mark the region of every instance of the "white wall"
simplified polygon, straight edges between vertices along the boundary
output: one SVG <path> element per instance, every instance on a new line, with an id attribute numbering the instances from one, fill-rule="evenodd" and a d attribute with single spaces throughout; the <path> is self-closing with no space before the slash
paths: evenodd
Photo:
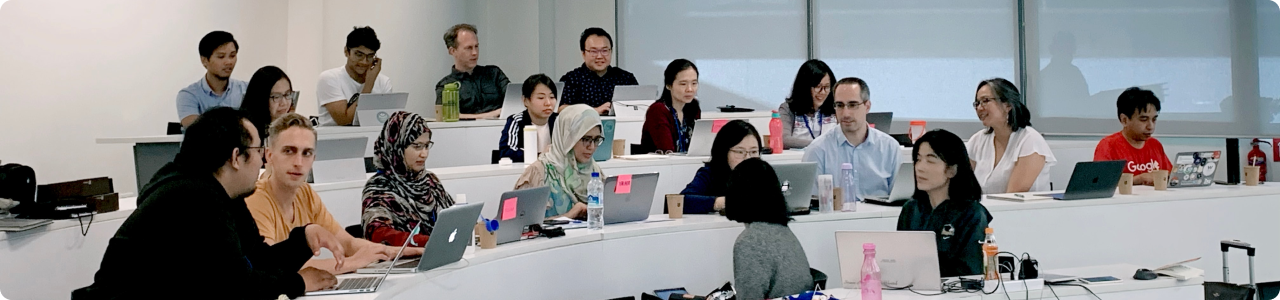
<path id="1" fill-rule="evenodd" d="M 134 181 L 131 148 L 119 145 L 97 145 L 94 140 L 99 137 L 153 135 L 165 134 L 166 122 L 177 121 L 175 99 L 178 90 L 196 81 L 205 72 L 199 61 L 197 46 L 199 39 L 210 30 L 225 30 L 234 33 L 241 47 L 233 78 L 248 80 L 254 70 L 270 63 L 284 67 L 286 32 L 286 0 L 195 1 L 133 0 L 105 1 L 72 0 L 17 0 L 6 2 L 0 10 L 0 41 L 5 41 L 0 56 L 0 102 L 0 160 L 33 166 L 39 182 L 46 183 L 102 176 L 114 177 L 117 191 L 134 191 Z"/>

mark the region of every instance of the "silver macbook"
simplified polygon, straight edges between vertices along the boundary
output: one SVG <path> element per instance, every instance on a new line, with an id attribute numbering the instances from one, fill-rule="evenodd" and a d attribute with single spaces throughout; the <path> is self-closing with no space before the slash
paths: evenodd
<path id="1" fill-rule="evenodd" d="M 424 248 L 422 258 L 397 263 L 389 270 L 392 274 L 423 272 L 460 260 L 466 248 L 473 239 L 473 229 L 477 222 L 484 203 L 461 204 L 442 210 L 438 215 L 434 229 Z M 357 273 L 365 273 L 376 272 L 383 267 L 385 263 L 379 263 L 357 270 Z"/>
<path id="2" fill-rule="evenodd" d="M 502 244 L 520 240 L 526 228 L 530 225 L 539 224 L 543 221 L 546 208 L 549 199 L 550 187 L 545 187 L 504 192 L 500 198 L 499 209 L 496 218 L 499 222 L 499 227 L 495 234 L 497 244 Z"/>
<path id="3" fill-rule="evenodd" d="M 604 224 L 610 224 L 639 221 L 648 219 L 659 177 L 659 173 L 646 173 L 609 176 L 604 182 L 604 197 L 602 201 L 604 205 Z"/>
<path id="4" fill-rule="evenodd" d="M 695 126 L 690 141 L 687 153 L 688 156 L 710 156 L 714 140 L 719 130 L 716 125 L 717 123 L 722 126 L 730 120 L 720 119 L 703 119 L 695 121 Z"/>
<path id="5" fill-rule="evenodd" d="M 895 176 L 891 191 L 889 195 L 868 196 L 864 198 L 865 202 L 874 204 L 890 206 L 902 206 L 908 200 L 912 198 L 915 192 L 915 187 L 914 164 L 910 162 L 901 163 Z"/>
<path id="6" fill-rule="evenodd" d="M 365 170 L 364 157 L 365 151 L 368 146 L 368 137 L 351 137 L 349 138 L 329 138 L 317 140 L 313 166 L 308 183 L 328 183 L 348 181 L 367 181 Z"/>
<path id="7" fill-rule="evenodd" d="M 935 233 L 930 231 L 835 231 L 835 237 L 843 289 L 858 289 L 860 284 L 860 275 L 864 257 L 863 244 L 870 243 L 875 245 L 877 263 L 881 271 L 882 288 L 901 288 L 909 286 L 915 291 L 940 291 L 942 282 L 935 237 Z"/>
<path id="8" fill-rule="evenodd" d="M 327 289 L 305 293 L 304 296 L 339 295 L 344 294 L 367 293 L 376 292 L 391 272 L 393 265 L 396 265 L 405 248 L 414 235 L 418 234 L 418 228 L 415 228 L 410 234 L 403 245 L 399 249 L 394 258 L 383 268 L 376 269 L 383 276 L 370 276 L 339 278 L 336 285 Z"/>
<path id="9" fill-rule="evenodd" d="M 658 99 L 662 87 L 655 85 L 618 85 L 614 87 L 614 93 L 611 100 L 613 106 L 608 115 L 617 115 L 617 111 L 621 111 L 623 107 L 630 107 L 628 110 L 639 112 L 639 116 L 643 116 L 647 109 L 647 105 Z M 637 101 L 645 107 L 640 109 L 638 105 L 620 105 L 620 102 L 635 103 L 632 101 Z"/>
<path id="10" fill-rule="evenodd" d="M 817 164 L 813 162 L 802 162 L 800 163 L 784 163 L 772 164 L 779 181 L 789 212 L 793 214 L 800 213 L 806 213 L 810 210 L 811 194 L 816 180 Z"/>
<path id="11" fill-rule="evenodd" d="M 383 94 L 359 94 L 356 119 L 353 123 L 363 127 L 376 127 L 381 128 L 387 119 L 395 112 L 404 110 L 407 104 L 408 97 L 408 93 L 387 93 Z"/>
<path id="12" fill-rule="evenodd" d="M 1168 187 L 1172 188 L 1181 187 L 1195 187 L 1212 185 L 1214 176 L 1221 155 L 1221 151 L 1199 151 L 1195 152 L 1181 152 L 1176 155 L 1168 182 Z"/>

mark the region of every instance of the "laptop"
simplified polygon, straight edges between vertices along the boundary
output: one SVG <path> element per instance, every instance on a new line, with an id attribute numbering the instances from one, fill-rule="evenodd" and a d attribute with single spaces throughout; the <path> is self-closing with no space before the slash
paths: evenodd
<path id="1" fill-rule="evenodd" d="M 900 164 L 897 172 L 889 195 L 868 196 L 863 198 L 865 202 L 873 204 L 889 206 L 903 206 L 907 200 L 909 200 L 914 196 L 915 190 L 914 164 L 910 162 L 904 162 Z"/>
<path id="2" fill-rule="evenodd" d="M 368 143 L 368 137 L 353 137 L 349 138 L 331 138 L 317 140 L 313 166 L 308 183 L 328 183 L 350 181 L 367 181 L 364 162 L 364 156 Z"/>
<path id="3" fill-rule="evenodd" d="M 866 115 L 866 120 L 870 125 L 872 127 L 881 131 L 885 133 L 891 133 L 890 130 L 892 122 L 893 112 L 871 112 Z"/>
<path id="4" fill-rule="evenodd" d="M 715 137 L 719 130 L 719 127 L 731 120 L 724 119 L 703 119 L 696 120 L 687 152 L 687 156 L 710 156 Z"/>
<path id="5" fill-rule="evenodd" d="M 549 199 L 550 187 L 543 187 L 512 191 L 501 194 L 498 214 L 496 218 L 499 222 L 499 227 L 495 234 L 497 244 L 502 244 L 520 240 L 526 228 L 530 225 L 539 224 L 543 221 L 546 208 Z"/>
<path id="6" fill-rule="evenodd" d="M 1221 151 L 1198 151 L 1196 152 L 1181 152 L 1176 155 L 1168 182 L 1168 187 L 1172 188 L 1179 187 L 1192 187 L 1207 186 L 1212 184 L 1215 172 L 1221 155 Z"/>
<path id="7" fill-rule="evenodd" d="M 622 101 L 647 100 L 646 104 L 658 99 L 662 87 L 655 85 L 618 85 L 614 87 L 614 93 L 611 100 L 614 109 L 611 109 L 607 115 L 612 116 L 617 114 L 614 112 L 620 108 L 617 102 Z M 644 112 L 644 109 L 641 109 L 641 116 Z"/>
<path id="8" fill-rule="evenodd" d="M 915 291 L 940 291 L 942 283 L 935 233 L 930 231 L 836 231 L 835 235 L 839 266 L 843 289 L 859 289 L 861 269 L 864 258 L 863 243 L 871 243 L 876 245 L 876 259 L 881 272 L 882 288 L 901 288 L 909 286 Z"/>
<path id="9" fill-rule="evenodd" d="M 611 224 L 640 221 L 648 219 L 659 177 L 659 173 L 645 173 L 643 174 L 631 174 L 610 176 L 604 182 L 604 196 L 602 200 L 604 205 L 604 221 L 606 225 Z M 619 186 L 619 182 L 624 184 Z"/>
<path id="10" fill-rule="evenodd" d="M 597 147 L 592 157 L 594 161 L 606 161 L 612 158 L 613 150 L 613 143 L 616 124 L 616 120 L 612 118 L 608 118 L 606 119 L 601 119 L 601 135 L 604 139 L 603 143 Z"/>
<path id="11" fill-rule="evenodd" d="M 1078 162 L 1075 167 L 1067 187 L 1064 193 L 1055 193 L 1035 194 L 1039 196 L 1048 196 L 1058 200 L 1076 200 L 1106 198 L 1112 197 L 1115 192 L 1126 161 L 1121 159 L 1112 161 Z"/>
<path id="12" fill-rule="evenodd" d="M 805 214 L 809 212 L 810 208 L 811 193 L 815 185 L 817 169 L 817 164 L 814 162 L 803 162 L 799 163 L 784 163 L 772 164 L 779 181 L 784 196 L 786 200 L 789 213 L 794 214 Z"/>
<path id="13" fill-rule="evenodd" d="M 392 268 L 399 259 L 412 237 L 418 233 L 419 229 L 415 227 L 405 242 L 399 249 L 392 261 L 384 268 L 375 269 L 382 272 L 382 277 L 373 276 L 339 278 L 336 285 L 327 289 L 305 293 L 304 296 L 338 295 L 343 294 L 369 293 L 377 291 L 390 273 Z"/>
<path id="14" fill-rule="evenodd" d="M 356 118 L 354 123 L 363 127 L 376 127 L 381 128 L 387 119 L 395 112 L 404 110 L 407 104 L 408 97 L 408 93 L 387 93 L 383 94 L 359 94 Z"/>
<path id="15" fill-rule="evenodd" d="M 460 260 L 467 246 L 473 242 L 473 229 L 476 224 L 483 206 L 483 202 L 479 203 L 459 204 L 440 211 L 431 237 L 425 245 L 422 257 L 401 262 L 393 265 L 389 272 L 394 274 L 424 272 Z M 357 270 L 357 273 L 371 273 L 382 268 L 382 262 Z"/>

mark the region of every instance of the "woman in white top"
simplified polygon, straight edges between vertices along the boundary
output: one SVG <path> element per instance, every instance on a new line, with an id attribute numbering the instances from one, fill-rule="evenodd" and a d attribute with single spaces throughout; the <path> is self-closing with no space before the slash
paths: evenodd
<path id="1" fill-rule="evenodd" d="M 1031 192 L 1050 191 L 1049 169 L 1057 162 L 1043 136 L 1030 125 L 1030 114 L 1016 86 L 1007 80 L 1000 78 L 993 78 L 981 82 L 978 86 L 973 104 L 976 114 L 986 128 L 975 133 L 966 143 L 975 174 L 985 194 Z"/>

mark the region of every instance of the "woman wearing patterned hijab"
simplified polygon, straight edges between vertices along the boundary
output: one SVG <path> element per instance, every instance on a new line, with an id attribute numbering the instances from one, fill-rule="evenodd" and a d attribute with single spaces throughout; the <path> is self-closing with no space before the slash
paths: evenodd
<path id="1" fill-rule="evenodd" d="M 580 104 L 569 106 L 561 110 L 551 137 L 552 141 L 547 151 L 539 155 L 537 160 L 531 163 L 516 183 L 515 189 L 525 189 L 546 186 L 551 188 L 550 200 L 545 214 L 546 218 L 564 217 L 581 219 L 586 217 L 586 208 L 587 186 L 593 172 L 603 172 L 591 157 L 603 141 L 600 117 L 596 111 L 589 106 Z"/>
<path id="2" fill-rule="evenodd" d="M 413 237 L 417 246 L 424 246 L 432 230 L 439 212 L 453 205 L 454 201 L 442 186 L 438 177 L 425 169 L 425 161 L 432 146 L 430 129 L 426 126 L 426 120 L 417 114 L 401 111 L 395 113 L 385 122 L 383 130 L 374 146 L 375 165 L 378 170 L 367 182 L 363 191 L 362 225 L 365 237 L 370 241 L 396 246 L 402 245 L 415 225 L 421 227 L 421 235 Z"/>

